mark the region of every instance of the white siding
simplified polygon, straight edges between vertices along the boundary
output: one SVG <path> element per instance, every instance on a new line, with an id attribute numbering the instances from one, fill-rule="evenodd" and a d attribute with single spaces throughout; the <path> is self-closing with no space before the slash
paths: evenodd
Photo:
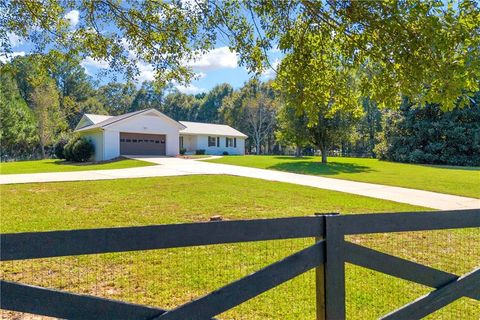
<path id="1" fill-rule="evenodd" d="M 104 160 L 108 160 L 116 158 L 120 156 L 120 148 L 119 135 L 119 131 L 115 131 L 106 129 L 104 132 L 104 154 L 103 158 Z"/>
<path id="2" fill-rule="evenodd" d="M 105 128 L 110 131 L 135 133 L 156 134 L 162 134 L 166 135 L 166 155 L 171 156 L 175 156 L 179 154 L 179 127 L 173 122 L 161 118 L 157 116 L 139 115 L 127 120 L 112 124 Z"/>
<path id="3" fill-rule="evenodd" d="M 183 148 L 185 148 L 188 154 L 189 153 L 195 153 L 196 150 L 200 148 L 197 147 L 197 136 L 191 135 L 180 135 L 183 136 Z"/>
<path id="4" fill-rule="evenodd" d="M 204 149 L 206 154 L 213 155 L 221 155 L 225 150 L 231 155 L 245 155 L 245 139 L 243 138 L 236 137 L 237 142 L 236 147 L 226 147 L 226 136 L 220 136 L 220 146 L 210 147 L 208 145 L 208 135 L 201 135 L 197 137 L 197 149 Z"/>
<path id="5" fill-rule="evenodd" d="M 93 161 L 102 161 L 104 160 L 103 156 L 104 154 L 103 147 L 104 149 L 103 133 L 102 131 L 98 131 L 96 132 L 87 132 L 81 135 L 88 140 L 91 141 L 95 148 L 93 157 L 92 158 Z"/>

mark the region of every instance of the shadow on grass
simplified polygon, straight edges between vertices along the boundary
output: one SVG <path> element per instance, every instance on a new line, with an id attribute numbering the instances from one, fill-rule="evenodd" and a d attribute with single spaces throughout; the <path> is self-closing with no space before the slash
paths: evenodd
<path id="1" fill-rule="evenodd" d="M 75 162 L 64 160 L 60 160 L 60 159 L 53 162 L 53 164 L 60 165 L 66 165 L 73 166 L 86 167 L 94 165 L 99 165 L 117 162 L 120 162 L 128 159 L 123 157 L 119 157 L 110 160 L 95 162 L 90 162 L 92 161 L 86 162 Z"/>
<path id="2" fill-rule="evenodd" d="M 61 165 L 78 166 L 86 166 L 98 164 L 99 163 L 89 162 L 74 162 L 63 160 L 56 160 L 58 161 L 54 161 L 53 164 L 57 165 Z"/>
<path id="3" fill-rule="evenodd" d="M 299 161 L 303 160 L 314 159 L 314 157 L 308 156 L 297 157 L 287 156 L 275 156 L 272 158 L 280 160 L 288 160 Z"/>
<path id="4" fill-rule="evenodd" d="M 296 173 L 315 175 L 334 175 L 342 173 L 356 173 L 371 172 L 376 171 L 369 167 L 350 163 L 346 163 L 330 162 L 326 164 L 320 162 L 306 161 L 303 157 L 303 161 L 299 161 L 284 163 L 280 163 L 267 168 L 282 171 L 286 171 Z M 302 160 L 301 158 L 298 160 Z"/>

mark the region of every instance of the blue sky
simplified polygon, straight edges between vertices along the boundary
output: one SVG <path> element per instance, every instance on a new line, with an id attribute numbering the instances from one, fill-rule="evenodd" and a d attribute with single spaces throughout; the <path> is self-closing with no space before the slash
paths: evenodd
<path id="1" fill-rule="evenodd" d="M 177 89 L 185 93 L 193 94 L 208 91 L 216 85 L 222 83 L 228 83 L 235 88 L 239 88 L 251 77 L 248 72 L 244 67 L 240 67 L 238 58 L 236 54 L 228 49 L 224 44 L 219 44 L 216 48 L 201 56 L 194 61 L 188 63 L 197 74 L 198 79 L 191 82 L 188 86 L 176 85 Z M 105 61 L 97 61 L 89 57 L 80 62 L 87 72 L 94 80 L 98 80 L 101 84 L 109 81 L 109 78 L 101 77 L 98 73 L 108 68 L 108 63 Z M 33 45 L 11 34 L 9 36 L 13 53 L 7 58 L 0 55 L 0 61 L 6 61 L 16 56 L 25 55 L 32 51 Z M 140 74 L 136 80 L 138 84 L 144 81 L 150 81 L 154 79 L 154 75 L 153 68 L 149 65 L 140 63 L 138 66 Z M 73 10 L 65 13 L 65 18 L 70 21 L 71 28 L 74 28 L 79 22 L 80 18 L 78 10 Z M 271 63 L 276 66 L 282 55 L 278 50 L 271 50 L 269 54 Z M 262 74 L 261 79 L 266 80 L 273 78 L 274 74 L 273 70 L 269 69 Z M 118 79 L 122 78 L 120 74 Z"/>

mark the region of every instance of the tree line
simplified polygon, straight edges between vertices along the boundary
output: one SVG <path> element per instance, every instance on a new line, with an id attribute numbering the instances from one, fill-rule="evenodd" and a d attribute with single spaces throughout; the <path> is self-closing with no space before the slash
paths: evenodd
<path id="1" fill-rule="evenodd" d="M 400 105 L 382 109 L 372 98 L 360 98 L 358 104 L 352 104 L 352 109 L 324 107 L 308 111 L 299 107 L 298 93 L 282 86 L 286 79 L 279 75 L 274 81 L 262 82 L 257 79 L 252 79 L 236 90 L 226 83 L 217 85 L 209 91 L 197 94 L 184 94 L 170 86 L 160 87 L 153 82 L 145 82 L 138 86 L 131 82 L 112 82 L 100 85 L 87 73 L 77 60 L 59 56 L 46 59 L 41 55 L 18 57 L 1 66 L 0 81 L 1 123 L 0 132 L 2 160 L 35 158 L 52 156 L 56 142 L 70 138 L 76 125 L 84 113 L 118 115 L 143 109 L 154 108 L 177 120 L 228 124 L 249 135 L 246 145 L 247 153 L 312 155 L 317 149 L 325 160 L 328 155 L 374 157 L 393 161 L 458 165 L 480 165 L 480 94 L 475 95 L 468 106 L 447 111 L 436 104 L 419 105 L 405 98 Z"/>

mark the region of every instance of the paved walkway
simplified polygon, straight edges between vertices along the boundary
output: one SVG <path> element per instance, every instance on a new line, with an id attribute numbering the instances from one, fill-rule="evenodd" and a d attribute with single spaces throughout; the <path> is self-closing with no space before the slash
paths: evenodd
<path id="1" fill-rule="evenodd" d="M 283 182 L 343 192 L 415 205 L 442 210 L 467 209 L 480 208 L 480 199 L 476 199 L 419 190 L 337 179 L 269 170 L 212 163 L 195 160 L 188 160 L 176 158 L 146 157 L 136 157 L 136 159 L 152 162 L 158 164 L 153 166 L 123 169 L 88 171 L 8 175 L 0 175 L 0 184 L 65 181 L 106 180 L 110 179 L 133 178 L 188 175 L 197 174 L 223 174 Z"/>

